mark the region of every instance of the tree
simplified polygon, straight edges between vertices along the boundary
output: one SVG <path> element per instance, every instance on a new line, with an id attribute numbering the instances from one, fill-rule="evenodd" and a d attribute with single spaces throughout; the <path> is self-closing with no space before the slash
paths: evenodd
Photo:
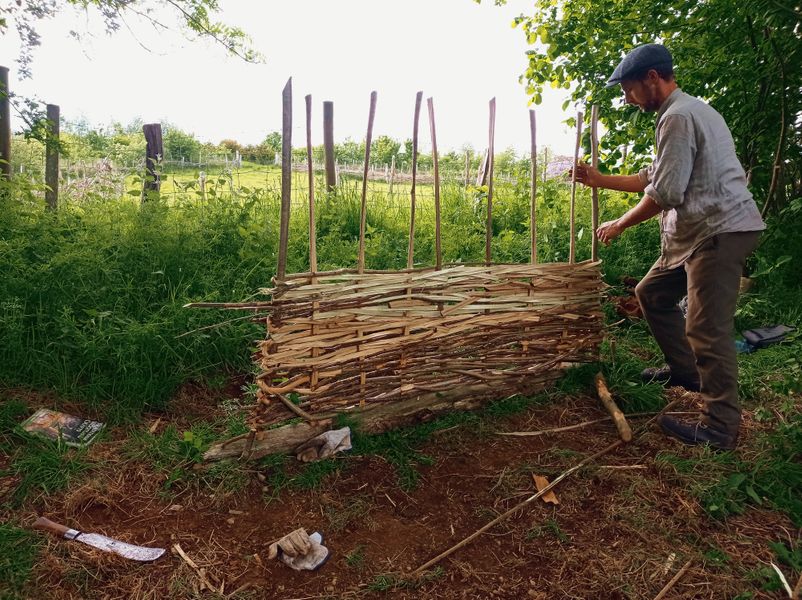
<path id="1" fill-rule="evenodd" d="M 625 53 L 640 43 L 663 42 L 673 52 L 678 83 L 686 92 L 705 99 L 724 116 L 732 130 L 740 160 L 749 175 L 759 206 L 773 202 L 778 209 L 784 203 L 787 190 L 799 190 L 802 177 L 802 140 L 796 128 L 802 109 L 802 12 L 784 0 L 596 0 L 536 0 L 534 14 L 515 19 L 533 47 L 529 52 L 528 66 L 521 78 L 533 102 L 539 104 L 544 86 L 572 88 L 572 100 L 600 104 L 600 119 L 608 131 L 602 141 L 602 167 L 612 170 L 636 166 L 652 153 L 654 115 L 641 114 L 636 107 L 619 107 L 621 92 L 617 88 L 605 89 L 606 79 Z M 629 143 L 630 164 L 625 165 L 622 147 Z"/>
<path id="2" fill-rule="evenodd" d="M 399 142 L 385 135 L 381 135 L 371 143 L 371 162 L 378 164 L 391 164 L 393 156 L 397 154 L 401 146 Z"/>

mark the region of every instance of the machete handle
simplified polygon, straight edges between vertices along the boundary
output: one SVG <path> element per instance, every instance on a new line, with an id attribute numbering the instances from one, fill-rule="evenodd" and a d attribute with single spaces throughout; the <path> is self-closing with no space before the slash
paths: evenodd
<path id="1" fill-rule="evenodd" d="M 32 529 L 44 530 L 63 537 L 70 529 L 70 528 L 50 520 L 44 517 L 39 517 L 32 525 Z"/>

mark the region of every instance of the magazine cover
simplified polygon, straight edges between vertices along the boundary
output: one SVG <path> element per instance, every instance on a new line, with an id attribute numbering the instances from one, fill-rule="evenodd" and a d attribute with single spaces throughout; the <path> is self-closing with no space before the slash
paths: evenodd
<path id="1" fill-rule="evenodd" d="M 22 423 L 22 428 L 30 433 L 54 440 L 61 440 L 70 446 L 83 446 L 92 442 L 103 428 L 105 424 L 47 409 L 41 408 L 30 417 Z"/>

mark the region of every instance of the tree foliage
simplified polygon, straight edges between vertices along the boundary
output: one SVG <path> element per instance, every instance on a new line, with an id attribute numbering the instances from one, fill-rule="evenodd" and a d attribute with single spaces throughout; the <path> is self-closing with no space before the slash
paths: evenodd
<path id="1" fill-rule="evenodd" d="M 24 0 L 7 0 L 0 3 L 0 34 L 6 35 L 10 27 L 16 30 L 20 40 L 19 73 L 22 78 L 31 77 L 31 66 L 35 49 L 41 45 L 41 36 L 38 29 L 39 24 L 46 19 L 52 19 L 69 10 L 97 13 L 102 19 L 108 34 L 116 33 L 124 25 L 128 26 L 125 17 L 136 15 L 144 19 L 157 30 L 162 32 L 171 30 L 172 25 L 161 21 L 162 16 L 172 14 L 181 29 L 186 33 L 211 40 L 221 45 L 230 53 L 250 62 L 257 62 L 262 57 L 250 46 L 250 38 L 243 30 L 214 19 L 214 15 L 220 11 L 217 0 Z M 82 33 L 75 31 L 69 31 L 72 37 L 80 40 Z"/>
<path id="2" fill-rule="evenodd" d="M 602 143 L 602 166 L 611 170 L 637 166 L 652 151 L 653 116 L 640 113 L 636 107 L 621 107 L 621 92 L 617 87 L 605 89 L 606 80 L 625 53 L 641 43 L 662 42 L 673 52 L 678 83 L 687 92 L 706 100 L 725 117 L 733 133 L 739 157 L 750 178 L 759 206 L 774 192 L 777 209 L 791 196 L 802 192 L 802 136 L 799 129 L 802 116 L 802 15 L 798 6 L 786 0 L 537 0 L 533 15 L 516 18 L 515 24 L 521 27 L 533 49 L 528 52 L 528 66 L 521 78 L 534 103 L 539 103 L 546 85 L 571 89 L 572 100 L 600 104 L 600 120 L 608 130 Z M 622 149 L 630 143 L 629 162 Z"/>

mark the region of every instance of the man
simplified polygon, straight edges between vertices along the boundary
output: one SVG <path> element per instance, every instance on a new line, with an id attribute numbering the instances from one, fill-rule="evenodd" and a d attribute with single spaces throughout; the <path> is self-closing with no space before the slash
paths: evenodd
<path id="1" fill-rule="evenodd" d="M 721 115 L 702 101 L 682 92 L 674 78 L 672 56 L 662 44 L 645 44 L 629 52 L 615 69 L 606 87 L 620 84 L 627 103 L 638 106 L 643 112 L 656 112 L 656 155 L 652 165 L 631 176 L 605 175 L 583 163 L 576 167 L 577 180 L 588 186 L 644 194 L 639 203 L 618 219 L 603 223 L 595 233 L 607 245 L 627 228 L 659 215 L 661 232 L 661 256 L 635 290 L 646 319 L 668 363 L 660 369 L 647 369 L 643 374 L 645 380 L 655 380 L 701 392 L 705 405 L 699 418 L 689 423 L 664 414 L 658 421 L 663 431 L 687 444 L 707 444 L 720 449 L 732 449 L 736 446 L 741 417 L 738 397 L 736 352 L 732 336 L 734 315 L 741 273 L 746 259 L 754 249 L 765 226 L 747 186 L 744 171 L 737 158 L 731 134 Z M 687 293 L 688 301 L 687 320 L 677 304 Z"/>

